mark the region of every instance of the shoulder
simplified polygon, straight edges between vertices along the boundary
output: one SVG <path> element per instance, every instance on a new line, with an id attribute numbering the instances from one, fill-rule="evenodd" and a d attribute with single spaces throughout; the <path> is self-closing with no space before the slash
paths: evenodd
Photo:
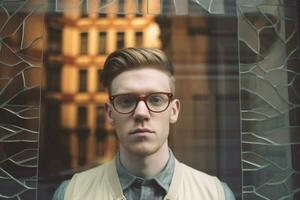
<path id="1" fill-rule="evenodd" d="M 225 199 L 228 200 L 235 200 L 235 197 L 232 191 L 226 183 L 222 182 L 221 181 L 224 191 L 225 195 Z"/>
<path id="2" fill-rule="evenodd" d="M 69 184 L 70 180 L 65 180 L 67 181 L 62 182 L 58 188 L 56 190 L 53 196 L 52 200 L 64 200 L 64 197 L 66 189 Z"/>
<path id="3" fill-rule="evenodd" d="M 98 181 L 100 177 L 101 180 L 101 178 L 103 173 L 100 173 L 104 170 L 105 166 L 106 165 L 100 166 L 81 172 L 77 173 L 73 175 L 72 179 L 62 182 L 55 192 L 53 196 L 52 200 L 64 200 L 64 197 L 66 192 L 68 188 L 73 187 L 79 187 L 83 185 L 86 186 L 90 186 L 94 181 L 97 176 Z"/>
<path id="4" fill-rule="evenodd" d="M 201 171 L 195 169 L 183 163 L 179 163 L 181 166 L 182 170 L 184 174 L 184 176 L 188 176 L 188 177 L 193 179 L 194 180 L 202 179 L 200 180 L 206 182 L 211 182 L 219 184 L 221 184 L 217 177 L 213 176 L 210 175 Z"/>
<path id="5" fill-rule="evenodd" d="M 112 184 L 118 181 L 117 173 L 116 173 L 114 160 L 100 166 L 75 174 L 72 178 L 66 190 L 65 195 L 65 200 L 70 200 L 93 199 L 110 199 L 114 192 L 118 192 L 121 187 L 120 185 Z"/>
<path id="6" fill-rule="evenodd" d="M 183 183 L 184 188 L 190 188 L 188 189 L 190 192 L 194 192 L 194 195 L 200 196 L 206 199 L 225 199 L 224 190 L 220 180 L 216 177 L 195 169 L 182 163 L 178 162 L 177 166 L 178 164 L 179 171 L 181 171 Z"/>
<path id="7" fill-rule="evenodd" d="M 104 174 L 105 174 L 105 170 L 107 167 L 109 163 L 108 163 L 101 165 L 90 169 L 79 173 L 74 174 L 71 180 L 71 182 L 80 182 L 80 184 L 85 184 L 89 182 L 92 182 L 97 179 L 97 180 L 102 179 Z"/>
<path id="8" fill-rule="evenodd" d="M 233 193 L 226 183 L 225 183 L 221 181 L 216 177 L 195 169 L 182 163 L 180 163 L 181 166 L 183 170 L 184 177 L 188 182 L 189 180 L 189 184 L 198 184 L 202 186 L 205 190 L 218 191 L 218 193 L 222 196 L 224 196 L 225 200 L 235 200 L 234 194 Z"/>

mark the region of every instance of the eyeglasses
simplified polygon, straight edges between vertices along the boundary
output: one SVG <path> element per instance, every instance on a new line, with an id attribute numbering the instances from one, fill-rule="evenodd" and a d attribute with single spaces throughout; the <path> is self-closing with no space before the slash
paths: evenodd
<path id="1" fill-rule="evenodd" d="M 127 114 L 133 112 L 136 108 L 139 101 L 144 101 L 149 111 L 151 111 L 157 113 L 165 111 L 168 107 L 172 99 L 173 95 L 172 93 L 160 92 L 154 92 L 156 93 L 151 93 L 146 95 L 128 94 L 111 95 L 109 98 L 114 108 L 118 113 L 123 114 Z"/>

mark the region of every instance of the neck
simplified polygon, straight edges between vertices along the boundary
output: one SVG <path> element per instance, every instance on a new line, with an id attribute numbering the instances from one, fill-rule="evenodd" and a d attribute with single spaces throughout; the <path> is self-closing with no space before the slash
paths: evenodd
<path id="1" fill-rule="evenodd" d="M 120 148 L 120 159 L 123 166 L 133 174 L 142 178 L 146 179 L 151 178 L 155 176 L 164 168 L 168 161 L 170 155 L 169 154 L 168 146 L 169 145 L 165 144 L 158 151 L 152 154 L 148 155 L 138 155 L 127 151 L 122 148 Z"/>

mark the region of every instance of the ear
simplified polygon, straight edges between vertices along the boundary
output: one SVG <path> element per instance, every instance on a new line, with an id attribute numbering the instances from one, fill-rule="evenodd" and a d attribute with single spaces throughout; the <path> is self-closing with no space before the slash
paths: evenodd
<path id="1" fill-rule="evenodd" d="M 108 121 L 111 125 L 114 125 L 114 120 L 112 114 L 112 105 L 109 103 L 105 103 L 105 109 Z"/>
<path id="2" fill-rule="evenodd" d="M 177 121 L 180 110 L 180 101 L 177 99 L 176 99 L 172 101 L 170 105 L 171 106 L 170 121 L 171 124 L 175 123 Z"/>

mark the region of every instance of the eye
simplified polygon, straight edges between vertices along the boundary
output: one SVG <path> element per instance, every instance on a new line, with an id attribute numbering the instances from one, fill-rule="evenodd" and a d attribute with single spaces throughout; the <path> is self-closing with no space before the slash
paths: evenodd
<path id="1" fill-rule="evenodd" d="M 149 103 L 154 106 L 160 106 L 166 103 L 166 98 L 164 98 L 164 96 L 160 94 L 154 94 L 148 97 L 148 103 Z"/>
<path id="2" fill-rule="evenodd" d="M 135 97 L 131 95 L 120 95 L 122 96 L 118 96 L 115 100 L 115 104 L 120 107 L 127 108 L 135 105 L 136 101 Z"/>

